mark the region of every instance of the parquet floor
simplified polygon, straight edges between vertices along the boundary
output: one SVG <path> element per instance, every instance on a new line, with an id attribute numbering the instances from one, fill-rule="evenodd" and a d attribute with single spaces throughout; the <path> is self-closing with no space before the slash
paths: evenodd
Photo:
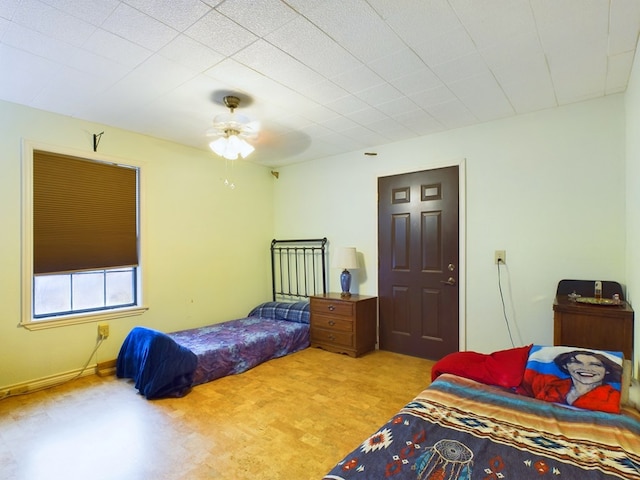
<path id="1" fill-rule="evenodd" d="M 319 479 L 341 459 L 428 385 L 433 362 L 383 351 L 375 351 L 357 359 L 310 348 L 301 352 L 268 362 L 242 374 L 228 377 L 197 387 L 184 398 L 149 401 L 140 396 L 129 381 L 108 377 L 88 376 L 52 389 L 0 401 L 0 479 L 23 480 L 89 479 L 93 480 L 200 479 L 280 479 L 284 480 Z"/>

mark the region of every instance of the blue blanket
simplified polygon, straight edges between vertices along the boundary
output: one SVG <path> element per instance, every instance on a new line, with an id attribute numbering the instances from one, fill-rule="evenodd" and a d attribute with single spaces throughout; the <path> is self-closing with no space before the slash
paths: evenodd
<path id="1" fill-rule="evenodd" d="M 174 340 L 164 333 L 143 327 L 135 327 L 125 339 L 117 359 L 116 373 L 119 378 L 130 378 L 134 380 L 136 389 L 148 399 L 152 399 L 164 397 L 180 397 L 186 395 L 192 387 L 193 381 L 193 374 L 197 365 L 197 356 L 188 349 L 177 344 Z"/>

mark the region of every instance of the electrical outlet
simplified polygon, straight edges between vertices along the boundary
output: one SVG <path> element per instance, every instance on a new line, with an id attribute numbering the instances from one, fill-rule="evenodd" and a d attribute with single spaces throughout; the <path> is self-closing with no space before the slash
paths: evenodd
<path id="1" fill-rule="evenodd" d="M 98 325 L 98 335 L 101 339 L 105 339 L 108 338 L 109 334 L 109 324 L 103 323 L 99 324 Z"/>
<path id="2" fill-rule="evenodd" d="M 506 250 L 496 250 L 495 253 L 495 263 L 498 264 L 506 264 Z"/>

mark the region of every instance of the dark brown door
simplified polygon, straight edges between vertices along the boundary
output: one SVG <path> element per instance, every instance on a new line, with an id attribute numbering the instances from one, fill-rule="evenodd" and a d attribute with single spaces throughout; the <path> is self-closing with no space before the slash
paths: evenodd
<path id="1" fill-rule="evenodd" d="M 431 359 L 438 359 L 459 349 L 459 290 L 458 285 L 459 237 L 459 168 L 456 166 L 378 178 L 378 220 L 380 349 Z"/>

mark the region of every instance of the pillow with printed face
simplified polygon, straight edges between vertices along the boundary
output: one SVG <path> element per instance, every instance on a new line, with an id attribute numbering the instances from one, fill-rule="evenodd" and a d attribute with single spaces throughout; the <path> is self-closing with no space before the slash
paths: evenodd
<path id="1" fill-rule="evenodd" d="M 542 400 L 583 409 L 616 413 L 620 412 L 623 353 L 566 346 L 544 346 L 534 345 L 530 351 L 519 393 Z"/>

